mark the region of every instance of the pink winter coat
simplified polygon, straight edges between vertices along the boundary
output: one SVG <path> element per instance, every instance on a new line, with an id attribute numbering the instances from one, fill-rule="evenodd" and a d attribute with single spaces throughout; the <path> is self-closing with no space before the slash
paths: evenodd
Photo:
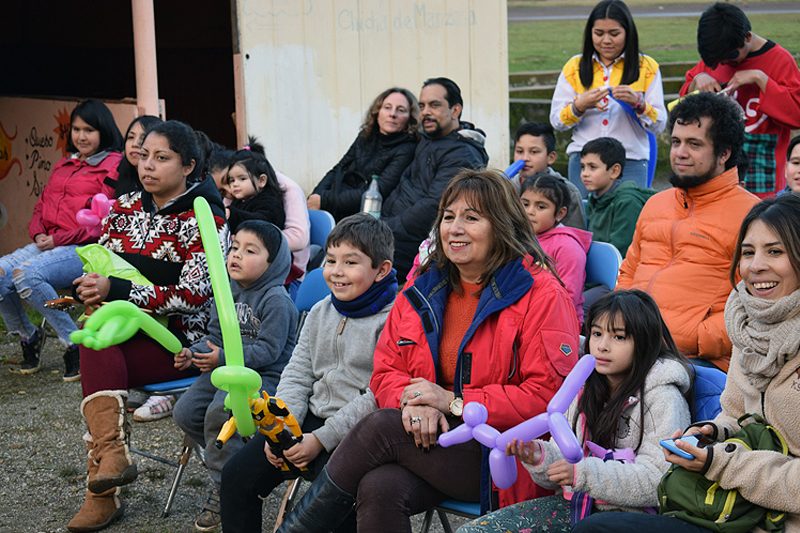
<path id="1" fill-rule="evenodd" d="M 575 307 L 579 322 L 583 323 L 583 291 L 586 275 L 586 262 L 587 254 L 592 242 L 592 233 L 587 231 L 560 224 L 536 236 L 543 250 L 553 259 L 555 268 L 558 275 L 564 283 Z"/>
<path id="2" fill-rule="evenodd" d="M 113 197 L 114 185 L 118 176 L 117 169 L 122 156 L 119 152 L 101 152 L 83 160 L 69 156 L 62 159 L 57 163 L 35 206 L 29 226 L 29 234 L 32 240 L 39 234 L 52 235 L 55 246 L 95 242 L 98 238 L 91 236 L 89 228 L 80 225 L 75 218 L 80 209 L 89 207 L 92 197 L 98 193 L 103 193 L 109 197 Z"/>

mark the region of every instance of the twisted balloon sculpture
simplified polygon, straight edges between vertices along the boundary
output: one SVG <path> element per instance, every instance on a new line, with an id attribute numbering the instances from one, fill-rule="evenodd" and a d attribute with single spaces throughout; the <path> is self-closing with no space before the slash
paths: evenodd
<path id="1" fill-rule="evenodd" d="M 92 198 L 89 209 L 80 209 L 76 214 L 76 221 L 81 225 L 85 227 L 94 238 L 99 237 L 102 232 L 102 220 L 107 217 L 115 200 L 110 200 L 104 193 L 97 193 Z"/>
<path id="2" fill-rule="evenodd" d="M 169 353 L 179 353 L 182 347 L 178 338 L 154 318 L 129 301 L 117 300 L 106 303 L 93 312 L 84 325 L 82 329 L 74 331 L 70 334 L 70 341 L 75 344 L 81 344 L 93 350 L 100 350 L 123 343 L 135 335 L 140 329 L 163 346 Z"/>
<path id="3" fill-rule="evenodd" d="M 204 248 L 222 335 L 226 365 L 216 368 L 211 375 L 211 381 L 217 388 L 229 392 L 224 401 L 225 408 L 231 411 L 236 420 L 237 430 L 242 437 L 249 437 L 257 431 L 250 411 L 249 398 L 257 399 L 262 382 L 261 377 L 256 371 L 245 366 L 244 361 L 241 335 L 234 304 L 216 225 L 208 203 L 203 197 L 196 197 L 193 205 Z"/>
<path id="4" fill-rule="evenodd" d="M 443 448 L 469 441 L 473 438 L 491 450 L 489 456 L 489 467 L 494 484 L 501 489 L 509 488 L 516 480 L 517 471 L 515 458 L 506 454 L 507 445 L 514 440 L 527 441 L 535 439 L 549 432 L 567 461 L 574 464 L 580 461 L 583 457 L 582 447 L 565 416 L 566 411 L 594 369 L 597 360 L 589 353 L 580 359 L 567 376 L 560 388 L 549 402 L 546 411 L 501 433 L 487 423 L 488 411 L 484 405 L 478 402 L 470 402 L 464 407 L 463 416 L 464 424 L 439 436 L 438 442 Z"/>

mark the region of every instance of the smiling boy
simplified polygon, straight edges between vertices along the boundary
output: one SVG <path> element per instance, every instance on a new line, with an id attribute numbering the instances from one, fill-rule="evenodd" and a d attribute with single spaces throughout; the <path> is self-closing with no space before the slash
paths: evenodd
<path id="1" fill-rule="evenodd" d="M 284 451 L 283 458 L 275 456 L 265 445 L 264 435 L 257 435 L 225 465 L 222 477 L 222 525 L 226 533 L 261 531 L 263 499 L 286 478 L 280 468 L 283 461 L 289 461 L 298 467 L 306 466 L 316 475 L 320 474 L 330 455 L 349 431 L 363 416 L 376 409 L 374 397 L 368 387 L 373 367 L 373 352 L 397 293 L 397 277 L 391 261 L 394 251 L 393 234 L 387 225 L 364 212 L 342 219 L 328 236 L 323 276 L 332 293 L 312 308 L 304 324 L 291 360 L 282 373 L 276 395 L 284 401 L 303 429 L 303 441 Z M 356 524 L 345 521 L 344 531 Z"/>

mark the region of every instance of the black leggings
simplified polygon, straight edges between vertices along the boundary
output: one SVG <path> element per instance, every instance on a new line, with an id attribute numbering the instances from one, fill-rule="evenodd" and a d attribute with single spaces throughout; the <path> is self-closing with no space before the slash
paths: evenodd
<path id="1" fill-rule="evenodd" d="M 382 409 L 367 416 L 346 436 L 334 452 L 327 466 L 328 475 L 339 488 L 355 496 L 359 531 L 379 531 L 383 533 L 411 531 L 409 517 L 431 508 L 447 498 L 477 502 L 480 496 L 481 448 L 475 440 L 449 448 L 433 447 L 427 452 L 417 448 L 412 437 L 404 431 L 400 409 Z"/>
<path id="2" fill-rule="evenodd" d="M 222 524 L 225 533 L 248 532 L 262 532 L 262 498 L 266 498 L 274 488 L 293 476 L 288 476 L 269 463 L 264 452 L 266 437 L 258 433 L 241 450 L 228 460 L 223 469 L 220 495 Z M 319 455 L 309 466 L 314 478 L 318 475 L 330 457 L 329 453 L 323 449 Z M 322 426 L 324 421 L 309 412 L 302 426 L 303 433 L 309 433 Z M 337 531 L 355 531 L 355 519 L 353 514 Z"/>

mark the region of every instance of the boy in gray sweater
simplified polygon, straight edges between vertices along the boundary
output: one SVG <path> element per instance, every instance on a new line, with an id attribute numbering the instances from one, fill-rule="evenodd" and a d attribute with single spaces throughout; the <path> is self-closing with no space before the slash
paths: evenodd
<path id="1" fill-rule="evenodd" d="M 223 529 L 226 533 L 262 531 L 262 499 L 292 474 L 281 472 L 282 461 L 289 461 L 297 467 L 307 466 L 314 476 L 320 472 L 335 448 L 347 433 L 362 417 L 376 408 L 374 398 L 368 388 L 373 366 L 373 352 L 397 292 L 397 281 L 391 260 L 394 252 L 392 231 L 384 224 L 363 212 L 341 220 L 328 237 L 323 276 L 332 294 L 311 308 L 291 359 L 282 373 L 276 395 L 283 400 L 301 425 L 304 434 L 301 442 L 284 451 L 283 457 L 276 457 L 266 444 L 265 437 L 259 433 L 225 465 L 222 476 L 221 499 Z M 355 530 L 354 517 L 336 531 Z"/>
<path id="2" fill-rule="evenodd" d="M 262 376 L 262 387 L 271 394 L 275 391 L 280 375 L 290 358 L 295 345 L 298 312 L 284 287 L 284 282 L 291 268 L 292 256 L 282 232 L 275 226 L 267 222 L 253 220 L 240 224 L 232 239 L 227 265 L 235 307 L 241 333 L 245 366 L 256 370 Z M 208 327 L 208 334 L 189 348 L 185 348 L 175 358 L 175 368 L 184 369 L 192 365 L 201 371 L 200 376 L 175 405 L 173 417 L 177 425 L 188 435 L 205 449 L 205 460 L 213 485 L 205 505 L 195 522 L 195 529 L 202 532 L 217 530 L 220 522 L 219 501 L 219 487 L 222 469 L 226 461 L 245 445 L 240 439 L 231 439 L 219 450 L 215 445 L 216 436 L 229 416 L 222 406 L 227 393 L 216 388 L 210 381 L 211 372 L 217 367 L 226 364 L 219 319 L 216 308 L 212 306 L 212 312 Z"/>

